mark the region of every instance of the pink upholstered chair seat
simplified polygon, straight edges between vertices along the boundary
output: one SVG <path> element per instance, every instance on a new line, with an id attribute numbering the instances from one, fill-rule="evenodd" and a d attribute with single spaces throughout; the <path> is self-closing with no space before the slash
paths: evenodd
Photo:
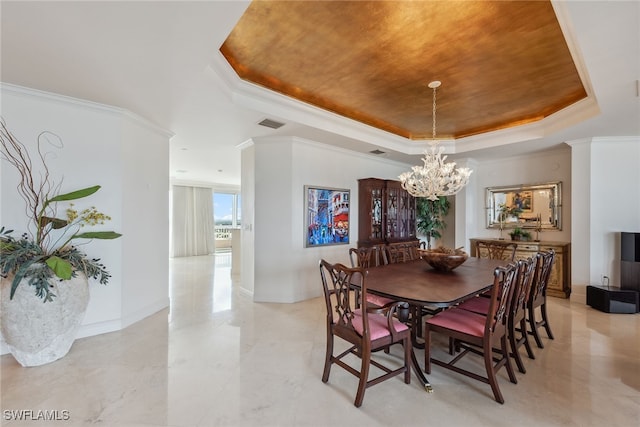
<path id="1" fill-rule="evenodd" d="M 394 300 L 376 295 L 372 294 L 367 294 L 367 302 L 373 305 L 378 307 L 382 307 L 388 304 L 395 302 Z"/>
<path id="2" fill-rule="evenodd" d="M 489 298 L 481 297 L 476 297 L 463 302 L 457 308 L 472 312 L 474 313 L 486 315 L 488 313 L 491 300 Z"/>
<path id="3" fill-rule="evenodd" d="M 390 332 L 388 328 L 387 317 L 377 314 L 369 314 L 368 316 L 370 333 L 371 340 L 376 340 L 390 335 Z M 362 314 L 361 310 L 359 309 L 354 311 L 354 318 L 351 320 L 354 328 L 358 334 L 362 335 L 363 331 Z M 408 326 L 396 319 L 392 319 L 393 324 L 395 331 L 400 332 L 408 329 Z"/>
<path id="4" fill-rule="evenodd" d="M 429 325 L 439 326 L 444 328 L 456 330 L 475 337 L 482 337 L 485 332 L 486 317 L 479 314 L 457 308 L 454 308 L 440 313 L 426 321 Z"/>

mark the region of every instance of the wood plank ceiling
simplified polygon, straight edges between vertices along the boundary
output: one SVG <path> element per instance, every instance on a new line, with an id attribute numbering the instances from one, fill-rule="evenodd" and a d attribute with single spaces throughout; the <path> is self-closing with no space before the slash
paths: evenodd
<path id="1" fill-rule="evenodd" d="M 285 95 L 412 140 L 429 139 L 432 134 L 432 90 L 426 86 L 435 79 L 443 82 L 437 93 L 437 136 L 441 138 L 459 138 L 537 121 L 586 97 L 586 93 L 551 4 L 546 1 L 253 1 L 219 50 L 241 78 Z"/>

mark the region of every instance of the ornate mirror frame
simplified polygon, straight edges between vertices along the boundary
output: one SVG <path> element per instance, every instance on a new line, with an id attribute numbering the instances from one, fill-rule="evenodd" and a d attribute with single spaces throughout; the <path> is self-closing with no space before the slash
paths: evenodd
<path id="1" fill-rule="evenodd" d="M 516 227 L 545 230 L 562 230 L 562 217 L 561 213 L 562 203 L 562 183 L 558 181 L 538 184 L 524 184 L 511 186 L 493 187 L 486 188 L 486 200 L 485 204 L 487 228 L 512 229 Z"/>

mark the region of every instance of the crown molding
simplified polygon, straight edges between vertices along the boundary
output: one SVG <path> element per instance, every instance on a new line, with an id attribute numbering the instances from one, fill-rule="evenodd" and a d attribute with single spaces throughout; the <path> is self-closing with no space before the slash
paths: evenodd
<path id="1" fill-rule="evenodd" d="M 79 108 L 93 110 L 99 112 L 123 117 L 152 131 L 168 139 L 173 137 L 174 133 L 161 127 L 149 120 L 141 116 L 126 109 L 72 97 L 12 84 L 0 82 L 0 91 L 7 94 L 11 94 L 15 96 L 29 98 L 36 98 L 40 100 L 74 106 Z"/>

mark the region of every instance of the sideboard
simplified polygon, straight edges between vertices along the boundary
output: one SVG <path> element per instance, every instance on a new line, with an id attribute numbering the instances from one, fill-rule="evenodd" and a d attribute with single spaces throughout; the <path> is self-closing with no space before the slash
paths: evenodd
<path id="1" fill-rule="evenodd" d="M 564 298 L 569 298 L 571 291 L 571 244 L 568 242 L 546 241 L 511 241 L 517 245 L 515 256 L 515 260 L 524 259 L 530 257 L 535 257 L 537 252 L 546 251 L 553 249 L 556 254 L 555 260 L 547 290 L 547 295 Z M 482 241 L 490 242 L 499 239 L 481 238 L 472 238 L 470 241 L 470 256 L 477 256 L 476 251 L 476 241 Z M 511 242 L 507 240 L 499 240 L 505 242 Z"/>

